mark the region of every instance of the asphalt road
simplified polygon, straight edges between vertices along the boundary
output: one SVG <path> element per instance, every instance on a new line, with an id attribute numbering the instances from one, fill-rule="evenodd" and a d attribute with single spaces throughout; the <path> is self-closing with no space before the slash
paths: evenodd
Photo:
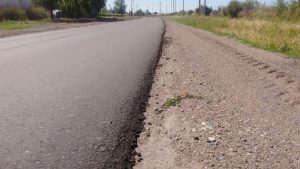
<path id="1" fill-rule="evenodd" d="M 145 19 L 98 25 L 88 27 L 40 33 L 0 39 L 0 169 L 19 169 L 52 168 L 67 169 L 110 168 L 114 163 L 104 167 L 104 163 L 115 157 L 115 168 L 125 164 L 119 158 L 118 153 L 126 154 L 128 150 L 128 145 L 122 146 L 130 135 L 129 129 L 136 121 L 140 108 L 139 104 L 142 99 L 141 94 L 145 93 L 145 84 L 155 63 L 160 46 L 161 36 L 163 32 L 163 22 L 157 18 Z"/>

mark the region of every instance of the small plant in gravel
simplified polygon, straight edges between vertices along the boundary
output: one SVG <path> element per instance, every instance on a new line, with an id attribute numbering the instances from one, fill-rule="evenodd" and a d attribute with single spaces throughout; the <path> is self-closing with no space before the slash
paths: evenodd
<path id="1" fill-rule="evenodd" d="M 168 108 L 173 106 L 174 107 L 179 104 L 180 104 L 180 103 L 182 99 L 182 97 L 178 96 L 176 96 L 172 98 L 168 98 L 165 102 L 162 107 L 164 108 Z"/>

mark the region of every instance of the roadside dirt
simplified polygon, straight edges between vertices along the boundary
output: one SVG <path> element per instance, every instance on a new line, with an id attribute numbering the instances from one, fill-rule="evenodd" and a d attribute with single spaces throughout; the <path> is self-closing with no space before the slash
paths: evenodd
<path id="1" fill-rule="evenodd" d="M 300 62 L 280 55 L 248 47 L 234 40 L 184 26 L 167 21 L 166 26 L 165 42 L 162 51 L 162 55 L 157 68 L 153 86 L 150 95 L 149 104 L 145 113 L 144 130 L 141 134 L 138 143 L 135 169 L 191 169 L 214 168 L 252 168 L 275 169 L 300 168 Z"/>
<path id="2" fill-rule="evenodd" d="M 78 23 L 51 23 L 51 22 L 46 24 L 37 26 L 30 28 L 20 29 L 10 30 L 6 30 L 0 29 L 0 38 L 8 37 L 13 36 L 24 34 L 28 34 L 32 33 L 43 32 L 53 30 L 65 29 L 70 28 L 82 27 L 87 26 L 101 24 L 101 22 L 96 22 Z"/>

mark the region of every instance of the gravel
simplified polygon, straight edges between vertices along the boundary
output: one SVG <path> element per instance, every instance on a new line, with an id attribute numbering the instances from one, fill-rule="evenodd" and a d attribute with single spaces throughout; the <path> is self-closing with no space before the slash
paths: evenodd
<path id="1" fill-rule="evenodd" d="M 222 37 L 203 31 L 180 25 L 167 21 L 166 25 L 165 43 L 162 52 L 162 58 L 170 59 L 160 59 L 159 66 L 156 71 L 155 81 L 152 87 L 151 96 L 146 113 L 145 127 L 150 129 L 140 134 L 137 151 L 142 154 L 143 160 L 138 160 L 135 169 L 166 169 L 170 168 L 175 169 L 226 168 L 245 168 L 282 169 L 299 168 L 300 164 L 300 64 L 299 60 L 288 58 L 282 55 L 248 47 L 235 40 Z M 179 105 L 162 110 L 159 114 L 155 113 L 154 109 L 160 109 L 166 100 L 178 96 L 183 98 Z M 168 75 L 164 72 L 174 72 Z"/>

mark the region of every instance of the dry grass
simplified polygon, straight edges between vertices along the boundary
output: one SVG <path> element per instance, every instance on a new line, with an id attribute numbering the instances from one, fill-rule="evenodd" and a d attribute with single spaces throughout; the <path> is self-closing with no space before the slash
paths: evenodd
<path id="1" fill-rule="evenodd" d="M 296 23 L 283 22 L 275 21 L 271 21 L 256 19 L 233 19 L 222 17 L 207 17 L 185 16 L 179 16 L 175 17 L 172 17 L 172 19 L 180 23 L 206 30 L 214 32 L 218 34 L 224 35 L 236 38 L 252 46 L 272 51 L 286 54 L 290 56 L 300 58 L 300 25 Z"/>

